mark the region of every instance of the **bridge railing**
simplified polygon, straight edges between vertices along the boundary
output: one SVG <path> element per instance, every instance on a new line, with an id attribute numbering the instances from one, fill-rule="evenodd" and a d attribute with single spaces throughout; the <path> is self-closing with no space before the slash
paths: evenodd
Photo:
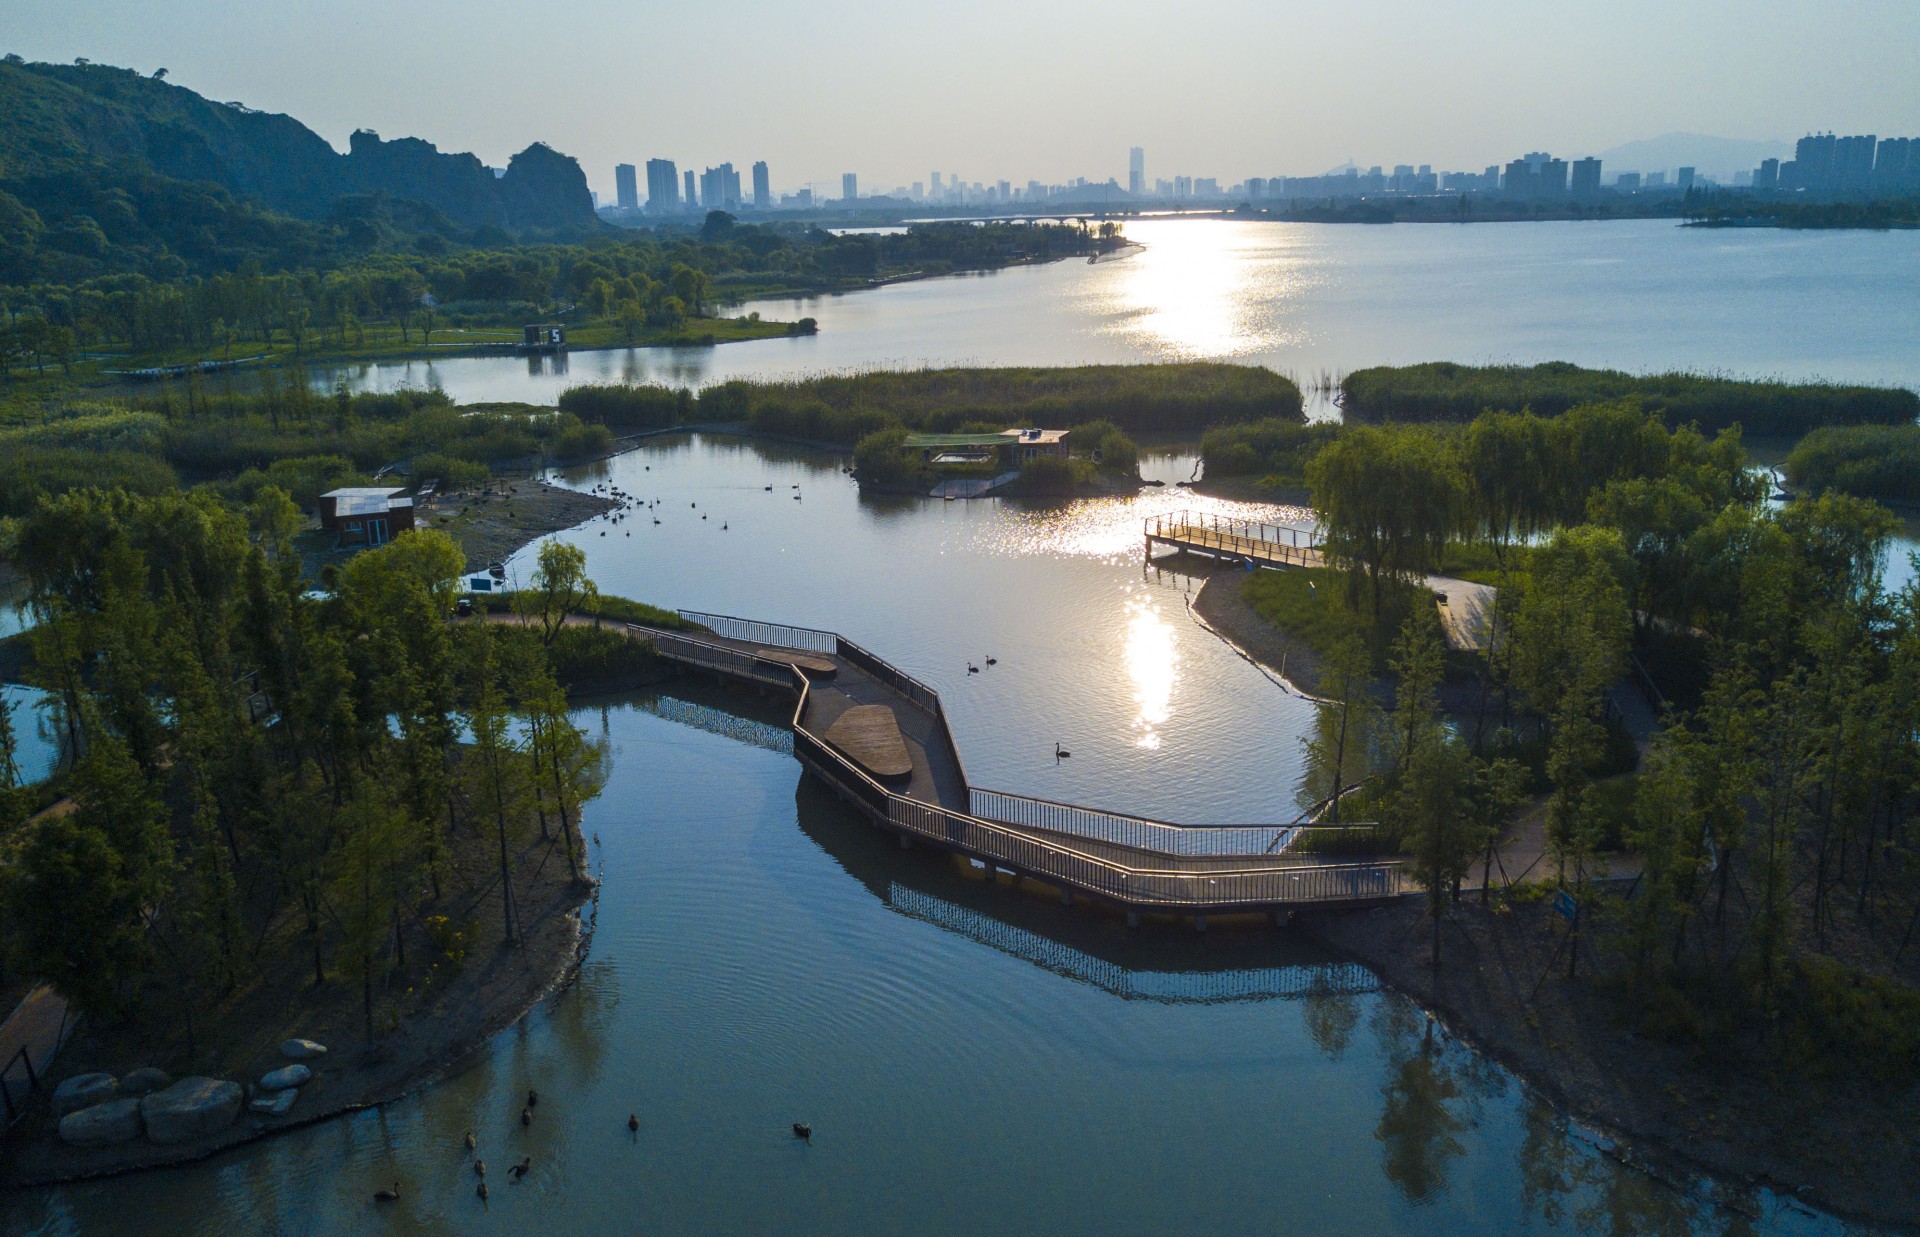
<path id="1" fill-rule="evenodd" d="M 1145 522 L 1149 535 L 1174 538 L 1188 530 L 1209 532 L 1219 537 L 1266 544 L 1277 549 L 1309 550 L 1317 548 L 1316 529 L 1252 521 L 1210 513 L 1182 511 L 1146 517 Z"/>
<path id="2" fill-rule="evenodd" d="M 679 610 L 681 619 L 706 628 L 717 636 L 767 646 L 833 655 L 839 651 L 839 638 L 835 633 L 782 624 L 771 623 L 689 610 Z"/>
<path id="3" fill-rule="evenodd" d="M 791 664 L 759 656 L 680 634 L 630 625 L 630 630 L 643 632 L 661 655 L 677 661 L 782 687 L 791 687 Z"/>
<path id="4" fill-rule="evenodd" d="M 1283 850 L 1295 828 L 1289 825 L 1181 825 L 978 787 L 969 787 L 969 812 L 975 817 L 1177 856 L 1259 856 Z"/>
<path id="5" fill-rule="evenodd" d="M 940 709 L 938 694 L 931 688 L 851 641 L 843 638 L 839 640 L 839 655 L 883 684 L 909 699 L 915 706 L 928 713 L 938 713 Z"/>
<path id="6" fill-rule="evenodd" d="M 901 830 L 966 850 L 1004 867 L 1107 896 L 1124 904 L 1181 910 L 1322 902 L 1362 902 L 1391 897 L 1409 890 L 1412 884 L 1398 864 L 1380 863 L 1192 871 L 1127 866 L 922 801 L 892 796 L 890 823 Z"/>

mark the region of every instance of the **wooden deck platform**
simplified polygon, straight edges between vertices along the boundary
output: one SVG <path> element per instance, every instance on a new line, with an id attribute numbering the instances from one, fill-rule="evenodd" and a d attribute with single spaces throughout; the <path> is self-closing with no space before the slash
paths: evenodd
<path id="1" fill-rule="evenodd" d="M 857 704 L 846 709 L 823 733 L 824 740 L 867 772 L 881 781 L 894 781 L 910 778 L 914 768 L 893 709 L 883 704 Z"/>

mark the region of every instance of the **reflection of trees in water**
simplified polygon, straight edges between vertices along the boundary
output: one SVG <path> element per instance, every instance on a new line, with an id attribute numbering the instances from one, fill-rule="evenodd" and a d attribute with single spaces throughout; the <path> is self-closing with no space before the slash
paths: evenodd
<path id="1" fill-rule="evenodd" d="M 1714 1197 L 1691 1196 L 1667 1182 L 1603 1158 L 1575 1136 L 1567 1119 L 1543 1099 L 1528 1095 L 1522 1114 L 1523 1139 L 1518 1153 L 1523 1205 L 1553 1226 L 1568 1225 L 1582 1232 L 1630 1236 L 1705 1231 L 1743 1237 L 1758 1231 L 1750 1215 L 1758 1214 L 1749 1190 L 1729 1191 L 1717 1186 Z"/>
<path id="2" fill-rule="evenodd" d="M 1387 1064 L 1382 1113 L 1374 1135 L 1382 1144 L 1384 1173 L 1410 1203 L 1430 1202 L 1445 1190 L 1450 1163 L 1466 1150 L 1457 1135 L 1472 1123 L 1456 1109 L 1463 1090 L 1443 1046 L 1436 1040 L 1433 1022 L 1407 1001 L 1391 1000 L 1380 1002 L 1373 1021 Z"/>
<path id="3" fill-rule="evenodd" d="M 1334 1061 L 1340 1060 L 1349 1044 L 1359 1017 L 1358 1000 L 1349 992 L 1338 991 L 1327 978 L 1317 976 L 1305 996 L 1304 1020 L 1306 1029 L 1315 1044 Z"/>

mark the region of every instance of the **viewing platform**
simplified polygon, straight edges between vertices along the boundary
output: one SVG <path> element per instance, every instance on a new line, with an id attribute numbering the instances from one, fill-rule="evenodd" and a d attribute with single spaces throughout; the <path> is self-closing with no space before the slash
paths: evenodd
<path id="1" fill-rule="evenodd" d="M 1314 540 L 1313 530 L 1182 511 L 1147 517 L 1143 523 L 1148 554 L 1157 545 L 1169 546 L 1178 550 L 1256 566 L 1324 567 L 1326 558 Z"/>
<path id="2" fill-rule="evenodd" d="M 1120 908 L 1133 923 L 1141 913 L 1193 916 L 1200 927 L 1208 914 L 1286 913 L 1306 906 L 1347 907 L 1385 903 L 1414 890 L 1398 860 L 1349 861 L 1290 852 L 1303 832 L 1300 824 L 1183 825 L 971 786 L 937 692 L 836 633 L 682 610 L 691 631 L 628 625 L 629 635 L 651 641 L 660 657 L 726 680 L 793 696 L 793 752 L 805 768 L 904 845 L 920 842 L 958 853 L 989 867 L 1052 885 L 1069 904 L 1078 896 Z"/>

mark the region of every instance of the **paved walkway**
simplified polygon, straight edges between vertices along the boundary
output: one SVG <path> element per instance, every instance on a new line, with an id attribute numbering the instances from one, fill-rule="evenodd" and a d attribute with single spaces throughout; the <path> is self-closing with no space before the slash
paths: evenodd
<path id="1" fill-rule="evenodd" d="M 67 1001 L 48 985 L 42 984 L 27 994 L 4 1023 L 0 1023 L 0 1063 L 5 1063 L 5 1073 L 0 1079 L 8 1103 L 0 1104 L 0 1128 L 11 1125 L 15 1114 L 23 1110 L 30 1088 L 27 1070 L 16 1058 L 24 1048 L 42 1088 L 51 1089 L 52 1083 L 49 1072 L 55 1057 L 73 1028 L 74 1021 Z"/>

